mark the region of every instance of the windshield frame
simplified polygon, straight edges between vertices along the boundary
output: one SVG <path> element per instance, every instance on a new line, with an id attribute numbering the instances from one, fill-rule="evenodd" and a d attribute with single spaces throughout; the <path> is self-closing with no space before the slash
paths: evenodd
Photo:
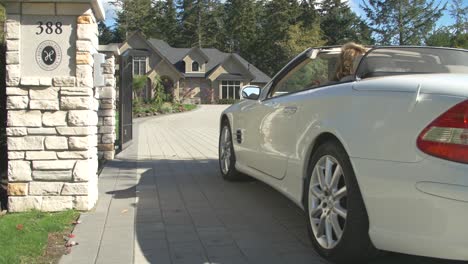
<path id="1" fill-rule="evenodd" d="M 272 91 L 278 83 L 280 81 L 292 70 L 298 66 L 306 61 L 311 61 L 315 60 L 317 55 L 323 52 L 335 52 L 339 49 L 341 49 L 342 45 L 338 45 L 334 46 L 326 46 L 314 48 L 312 47 L 305 50 L 299 54 L 291 60 L 272 78 L 270 82 L 266 84 L 262 90 L 261 94 L 258 101 L 266 101 L 271 99 L 289 95 L 292 94 L 311 89 L 312 88 L 306 88 L 300 91 L 293 92 L 282 95 L 275 96 L 271 96 Z M 325 87 L 330 85 L 324 85 L 320 87 Z"/>

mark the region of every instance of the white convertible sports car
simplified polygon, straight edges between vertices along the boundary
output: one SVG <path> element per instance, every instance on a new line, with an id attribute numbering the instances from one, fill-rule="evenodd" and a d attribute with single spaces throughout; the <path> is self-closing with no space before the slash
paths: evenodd
<path id="1" fill-rule="evenodd" d="M 455 260 L 468 260 L 468 50 L 425 47 L 370 47 L 362 58 L 355 60 L 355 74 L 335 81 L 337 62 L 341 52 L 339 47 L 310 48 L 291 61 L 264 87 L 247 86 L 240 91 L 243 100 L 224 111 L 221 117 L 219 160 L 222 176 L 228 180 L 239 180 L 249 175 L 271 185 L 306 210 L 310 237 L 316 250 L 327 259 L 340 263 L 361 263 L 381 250 Z"/>

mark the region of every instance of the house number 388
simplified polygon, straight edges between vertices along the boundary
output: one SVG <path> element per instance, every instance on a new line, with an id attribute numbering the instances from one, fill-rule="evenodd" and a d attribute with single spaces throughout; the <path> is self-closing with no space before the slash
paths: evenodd
<path id="1" fill-rule="evenodd" d="M 45 23 L 41 21 L 37 22 L 38 26 L 37 25 L 38 30 L 36 33 L 36 35 L 40 35 L 44 33 L 49 34 L 49 35 L 54 33 L 57 34 L 62 34 L 63 31 L 62 26 L 63 25 L 62 22 L 56 22 L 55 24 L 52 22 L 47 22 Z"/>

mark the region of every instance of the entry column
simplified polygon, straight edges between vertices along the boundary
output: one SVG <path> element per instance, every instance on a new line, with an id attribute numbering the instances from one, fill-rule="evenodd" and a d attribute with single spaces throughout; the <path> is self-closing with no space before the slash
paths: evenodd
<path id="1" fill-rule="evenodd" d="M 96 97 L 93 73 L 93 54 L 97 53 L 98 43 L 98 32 L 97 21 L 103 18 L 103 11 L 98 0 L 79 1 L 53 0 L 49 2 L 6 0 L 7 16 L 6 26 L 7 60 L 7 106 L 8 112 L 7 123 L 9 212 L 16 212 L 34 209 L 44 211 L 59 211 L 68 209 L 89 210 L 94 206 L 98 198 L 97 183 L 97 131 L 99 103 Z"/>

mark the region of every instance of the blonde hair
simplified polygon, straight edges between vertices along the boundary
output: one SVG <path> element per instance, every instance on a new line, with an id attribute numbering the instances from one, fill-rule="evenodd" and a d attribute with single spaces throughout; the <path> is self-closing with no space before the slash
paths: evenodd
<path id="1" fill-rule="evenodd" d="M 350 42 L 342 46 L 342 52 L 341 52 L 336 71 L 336 77 L 338 81 L 342 78 L 346 76 L 350 75 L 354 73 L 353 64 L 354 66 L 354 60 L 360 55 L 364 55 L 367 51 L 365 47 L 361 45 L 357 44 L 353 42 Z"/>

